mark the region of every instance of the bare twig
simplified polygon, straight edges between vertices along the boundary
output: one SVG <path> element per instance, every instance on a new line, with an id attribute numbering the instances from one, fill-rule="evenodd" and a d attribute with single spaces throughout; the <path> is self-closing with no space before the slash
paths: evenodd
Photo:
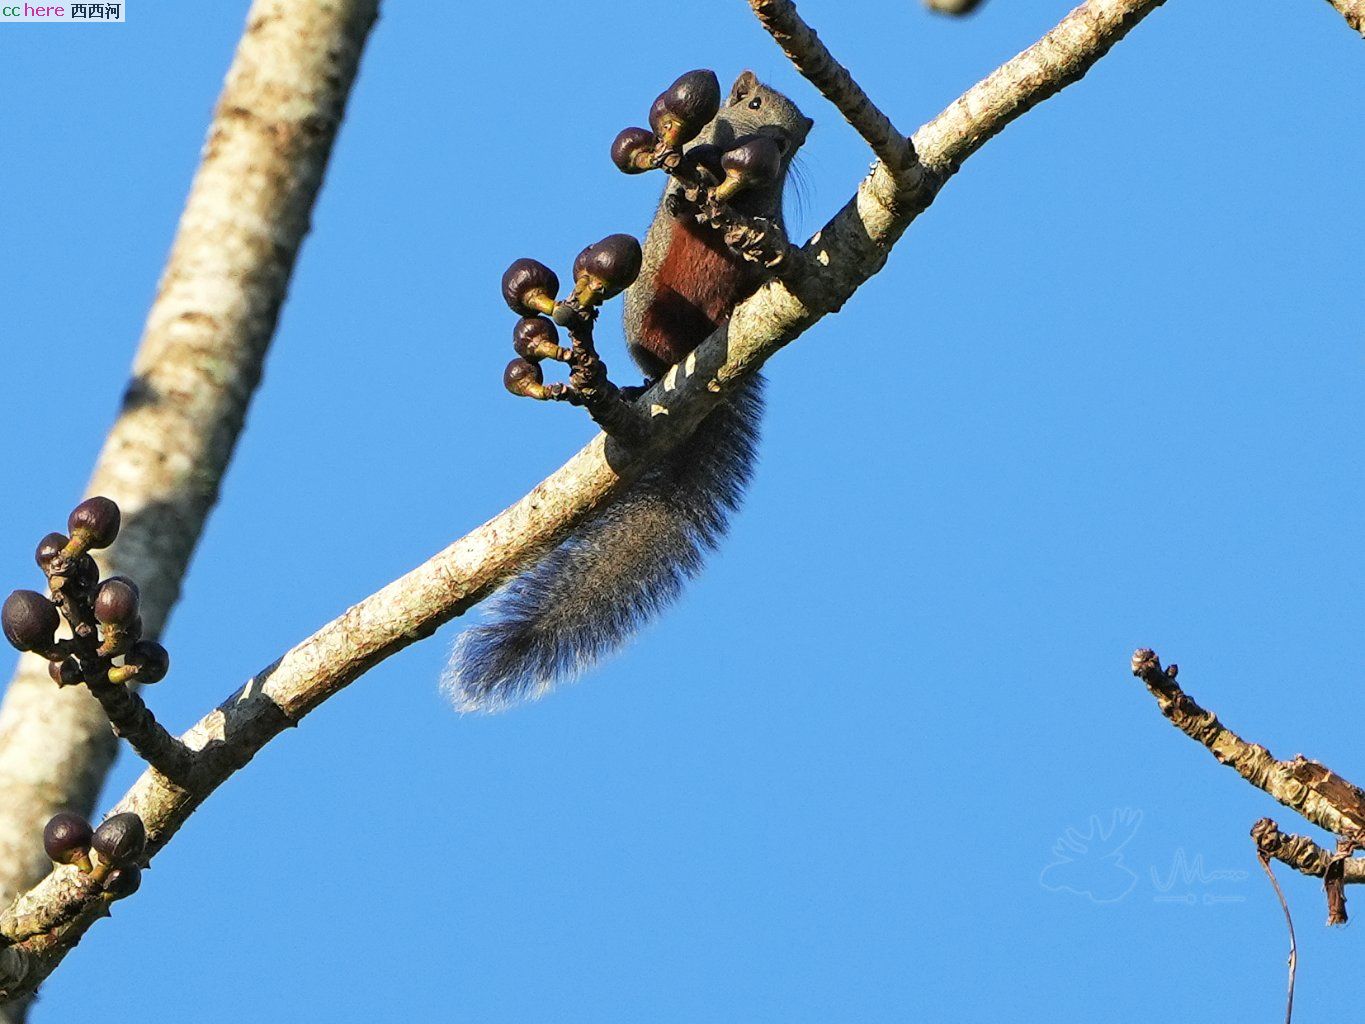
<path id="1" fill-rule="evenodd" d="M 90 479 L 90 491 L 115 498 L 126 512 L 123 534 L 103 560 L 105 572 L 124 572 L 139 580 L 146 634 L 154 638 L 161 632 L 244 421 L 313 206 L 378 0 L 338 0 L 327 4 L 256 0 L 224 87 L 171 253 L 136 356 L 125 400 Z M 55 688 L 40 658 L 24 656 L 0 709 L 0 905 L 39 879 L 50 869 L 38 838 L 47 819 L 64 806 L 89 814 L 117 747 L 104 711 L 81 687 Z"/>
<path id="2" fill-rule="evenodd" d="M 1141 678 L 1157 701 L 1160 711 L 1179 729 L 1208 749 L 1220 763 L 1228 765 L 1257 787 L 1314 824 L 1337 835 L 1351 835 L 1365 827 L 1365 793 L 1321 765 L 1300 756 L 1291 761 L 1279 761 L 1262 745 L 1249 743 L 1223 725 L 1214 714 L 1201 707 L 1177 685 L 1173 666 L 1164 672 L 1156 653 L 1143 648 L 1133 653 L 1132 673 Z"/>
<path id="3" fill-rule="evenodd" d="M 156 772 L 143 773 L 115 810 L 135 812 L 147 826 L 149 856 L 155 854 L 210 794 L 269 741 L 382 660 L 422 638 L 482 598 L 526 562 L 565 534 L 682 438 L 742 379 L 827 313 L 836 309 L 884 264 L 886 253 L 961 161 L 1014 118 L 1078 78 L 1161 0 L 1092 0 L 1078 8 L 1040 42 L 999 69 L 916 135 L 919 157 L 933 172 L 909 199 L 887 167 L 879 163 L 852 199 L 805 247 L 820 272 L 803 276 L 799 297 L 778 281 L 770 282 L 737 309 L 732 320 L 641 398 L 654 423 L 644 444 L 628 449 L 599 436 L 523 499 L 413 571 L 353 607 L 269 666 L 183 736 L 184 742 L 198 754 L 191 786 L 173 787 Z M 97 917 L 97 902 L 80 888 L 77 872 L 60 867 L 0 915 L 0 933 L 33 956 L 29 985 L 45 979 Z M 62 922 L 39 932 L 29 930 L 33 921 Z"/>
<path id="4" fill-rule="evenodd" d="M 792 0 L 750 0 L 750 5 L 762 24 L 797 68 L 844 116 L 892 173 L 898 175 L 913 167 L 916 157 L 912 142 L 895 128 L 889 117 L 876 106 L 850 74 L 832 55 L 812 28 L 801 19 Z"/>
<path id="5" fill-rule="evenodd" d="M 1297 961 L 1297 946 L 1292 917 L 1282 890 L 1271 868 L 1269 855 L 1262 851 L 1258 853 L 1258 860 L 1269 879 L 1282 908 L 1287 923 L 1290 945 L 1288 960 L 1288 985 L 1285 1024 L 1292 1024 L 1292 1017 Z"/>

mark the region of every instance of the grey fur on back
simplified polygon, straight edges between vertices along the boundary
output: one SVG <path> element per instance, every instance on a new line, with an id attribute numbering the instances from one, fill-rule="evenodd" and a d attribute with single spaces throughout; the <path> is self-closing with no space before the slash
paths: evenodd
<path id="1" fill-rule="evenodd" d="M 622 497 L 584 524 L 564 543 L 504 588 L 493 603 L 491 620 L 464 632 L 458 640 L 443 684 L 460 711 L 499 710 L 522 699 L 541 696 L 557 680 L 575 676 L 617 647 L 676 600 L 686 582 L 701 570 L 705 553 L 716 547 L 740 502 L 754 469 L 762 407 L 762 378 L 755 374 L 701 423 L 692 436 L 643 475 Z"/>
<path id="2" fill-rule="evenodd" d="M 762 407 L 763 379 L 755 374 L 713 411 L 681 445 L 643 475 L 616 501 L 579 527 L 566 541 L 508 584 L 492 601 L 487 622 L 466 631 L 457 640 L 443 685 L 460 711 L 499 710 L 524 698 L 541 696 L 558 680 L 573 677 L 614 650 L 676 600 L 686 582 L 700 572 L 705 554 L 717 546 L 754 473 Z M 773 187 L 741 195 L 737 207 L 781 221 L 785 170 L 813 124 L 793 103 L 746 71 L 735 81 L 726 104 L 697 141 L 726 145 L 751 133 L 780 128 L 792 144 L 784 155 L 784 172 Z M 625 331 L 628 345 L 637 337 L 644 311 L 654 297 L 652 282 L 665 252 L 672 221 L 661 205 L 645 240 L 643 273 L 625 296 Z M 759 111 L 749 106 L 757 96 L 763 100 Z"/>

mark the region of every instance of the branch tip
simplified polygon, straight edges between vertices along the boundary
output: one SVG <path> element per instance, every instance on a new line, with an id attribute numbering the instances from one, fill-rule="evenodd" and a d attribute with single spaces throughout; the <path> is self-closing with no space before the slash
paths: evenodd
<path id="1" fill-rule="evenodd" d="M 913 141 L 896 128 L 888 116 L 877 107 L 845 67 L 836 60 L 812 28 L 800 17 L 792 0 L 750 0 L 750 5 L 764 29 L 771 35 L 800 73 L 833 104 L 870 147 L 895 178 L 904 179 L 918 163 Z"/>

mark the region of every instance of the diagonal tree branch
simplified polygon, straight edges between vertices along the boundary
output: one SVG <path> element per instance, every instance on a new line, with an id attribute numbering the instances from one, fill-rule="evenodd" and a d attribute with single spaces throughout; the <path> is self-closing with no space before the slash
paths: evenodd
<path id="1" fill-rule="evenodd" d="M 1132 657 L 1132 673 L 1142 679 L 1157 702 L 1159 709 L 1176 727 L 1209 750 L 1218 761 L 1236 770 L 1243 778 L 1307 820 L 1329 832 L 1344 836 L 1353 836 L 1365 828 L 1365 793 L 1327 768 L 1300 755 L 1291 761 L 1278 760 L 1262 745 L 1250 743 L 1224 726 L 1214 714 L 1200 706 L 1177 685 L 1174 665 L 1164 671 L 1155 652 L 1140 648 Z"/>
<path id="2" fill-rule="evenodd" d="M 198 755 L 193 776 L 179 787 L 155 772 L 143 773 L 116 808 L 138 814 L 147 826 L 149 856 L 159 851 L 210 793 L 274 737 L 385 658 L 425 637 L 484 597 L 523 564 L 563 536 L 690 431 L 734 385 L 848 297 L 881 268 L 891 247 L 962 161 L 1016 117 L 1078 78 L 1162 0 L 1089 0 L 1041 40 L 972 89 L 914 137 L 921 168 L 909 193 L 884 164 L 878 163 L 852 200 L 804 247 L 814 270 L 798 279 L 799 295 L 780 282 L 772 281 L 737 309 L 727 329 L 719 331 L 638 401 L 651 415 L 652 428 L 646 442 L 627 450 L 600 435 L 526 497 L 412 571 L 360 603 L 285 654 L 182 737 Z M 11 978 L 0 977 L 0 993 L 34 986 L 48 975 L 100 914 L 103 905 L 75 867 L 59 867 L 0 915 L 0 948 L 8 944 Z"/>
<path id="3" fill-rule="evenodd" d="M 256 0 L 217 107 L 204 152 L 134 363 L 132 380 L 89 483 L 90 492 L 114 497 L 126 514 L 118 545 L 103 554 L 103 569 L 137 577 L 146 634 L 154 638 L 162 629 L 243 425 L 325 168 L 378 0 L 346 0 L 325 4 Z M 0 708 L 0 903 L 40 879 L 49 869 L 38 839 L 46 819 L 63 806 L 89 813 L 117 747 L 106 714 L 84 689 L 53 687 L 42 659 L 23 657 Z"/>
<path id="4" fill-rule="evenodd" d="M 800 18 L 793 0 L 748 0 L 761 23 L 797 68 L 841 113 L 868 143 L 879 160 L 896 175 L 911 168 L 915 161 L 914 146 L 875 105 L 844 66 L 839 63 L 819 39 L 815 31 Z"/>

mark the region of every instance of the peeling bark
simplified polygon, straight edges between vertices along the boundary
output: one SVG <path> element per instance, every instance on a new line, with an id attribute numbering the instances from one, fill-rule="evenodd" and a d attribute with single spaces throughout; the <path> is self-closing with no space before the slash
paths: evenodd
<path id="1" fill-rule="evenodd" d="M 1161 712 L 1176 727 L 1210 751 L 1216 760 L 1238 772 L 1243 778 L 1312 823 L 1338 836 L 1353 836 L 1365 829 L 1365 793 L 1323 766 L 1300 755 L 1289 761 L 1277 760 L 1264 745 L 1250 743 L 1224 725 L 1215 714 L 1202 707 L 1177 685 L 1174 665 L 1164 671 L 1155 652 L 1140 648 L 1132 657 L 1132 673 L 1143 680 Z"/>

